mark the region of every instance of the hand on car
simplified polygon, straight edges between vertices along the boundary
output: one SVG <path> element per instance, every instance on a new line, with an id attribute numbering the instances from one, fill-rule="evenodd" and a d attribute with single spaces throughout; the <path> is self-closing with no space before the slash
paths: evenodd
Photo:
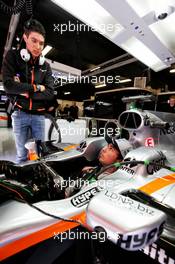
<path id="1" fill-rule="evenodd" d="M 90 166 L 85 166 L 82 170 L 83 173 L 89 173 L 93 171 L 94 169 L 94 167 Z"/>
<path id="2" fill-rule="evenodd" d="M 45 90 L 45 86 L 44 85 L 40 85 L 40 92 L 44 92 Z"/>

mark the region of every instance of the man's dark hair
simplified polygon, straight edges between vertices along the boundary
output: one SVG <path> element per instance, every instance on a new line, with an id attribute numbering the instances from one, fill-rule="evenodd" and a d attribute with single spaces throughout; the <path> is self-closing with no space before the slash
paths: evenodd
<path id="1" fill-rule="evenodd" d="M 44 28 L 42 24 L 38 21 L 34 19 L 29 19 L 31 20 L 26 21 L 24 25 L 24 32 L 28 37 L 31 32 L 36 32 L 40 34 L 45 38 L 46 33 Z"/>
<path id="2" fill-rule="evenodd" d="M 168 98 L 171 99 L 175 99 L 175 95 L 172 95 Z"/>

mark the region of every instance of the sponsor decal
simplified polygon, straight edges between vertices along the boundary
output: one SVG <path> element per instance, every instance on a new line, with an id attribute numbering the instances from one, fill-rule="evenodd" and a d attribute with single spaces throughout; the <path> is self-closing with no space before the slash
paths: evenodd
<path id="1" fill-rule="evenodd" d="M 147 244 L 149 244 L 159 237 L 163 230 L 164 222 L 159 225 L 161 226 L 156 227 L 146 232 L 146 231 L 142 233 L 142 232 L 136 234 L 130 235 L 124 235 L 120 234 L 120 238 L 118 239 L 117 244 L 118 246 L 128 250 L 134 250 L 142 248 Z"/>
<path id="2" fill-rule="evenodd" d="M 165 165 L 165 162 L 166 158 L 162 152 L 161 151 L 157 151 L 158 155 L 158 158 L 151 161 L 151 162 L 156 163 L 158 164 L 152 165 L 147 165 L 146 167 L 147 173 L 151 175 L 152 174 L 158 171 L 162 168 L 161 165 Z"/>
<path id="3" fill-rule="evenodd" d="M 167 129 L 163 128 L 165 129 L 161 128 L 163 129 L 160 129 L 160 136 L 163 135 L 170 135 L 175 134 L 175 123 L 172 124 L 174 125 Z"/>
<path id="4" fill-rule="evenodd" d="M 71 200 L 72 205 L 76 207 L 80 207 L 83 206 L 89 202 L 91 198 L 97 194 L 98 191 L 99 193 L 99 188 L 95 187 L 91 189 L 78 195 L 74 196 Z"/>
<path id="5" fill-rule="evenodd" d="M 111 192 L 107 190 L 105 193 L 105 196 L 118 203 L 117 204 L 117 205 L 121 205 L 126 208 L 127 207 L 128 209 L 135 210 L 140 214 L 147 214 L 153 216 L 154 214 L 154 210 L 153 210 L 150 208 L 149 208 L 142 203 L 137 202 L 129 198 L 130 197 L 123 196 L 119 194 L 112 192 Z"/>
<path id="6" fill-rule="evenodd" d="M 148 246 L 147 246 L 143 249 L 141 249 L 141 251 L 150 257 L 155 260 L 159 263 L 164 264 L 175 264 L 175 257 L 171 257 L 167 255 L 169 254 L 162 248 L 157 245 L 158 244 L 153 243 L 152 245 Z"/>
<path id="7" fill-rule="evenodd" d="M 135 171 L 130 168 L 130 164 L 127 166 L 121 166 L 120 169 L 121 170 L 125 171 L 130 174 L 134 175 Z"/>
<path id="8" fill-rule="evenodd" d="M 154 147 L 155 146 L 154 139 L 151 137 L 147 138 L 145 140 L 145 146 L 148 147 Z"/>

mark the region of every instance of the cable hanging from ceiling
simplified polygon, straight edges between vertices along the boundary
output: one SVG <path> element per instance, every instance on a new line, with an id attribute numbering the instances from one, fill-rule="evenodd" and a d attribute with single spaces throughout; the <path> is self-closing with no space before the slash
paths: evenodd
<path id="1" fill-rule="evenodd" d="M 28 15 L 32 15 L 32 0 L 21 0 L 17 1 L 17 2 L 13 7 L 6 4 L 1 0 L 0 1 L 0 9 L 4 11 L 5 13 L 10 15 L 20 13 L 26 3 L 26 11 Z"/>

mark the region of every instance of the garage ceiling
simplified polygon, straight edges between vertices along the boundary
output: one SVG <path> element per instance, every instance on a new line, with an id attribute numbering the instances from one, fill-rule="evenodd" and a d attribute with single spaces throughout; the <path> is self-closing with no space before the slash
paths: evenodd
<path id="1" fill-rule="evenodd" d="M 58 30 L 58 25 L 78 24 L 82 24 L 83 19 L 74 16 L 73 12 L 71 14 L 50 0 L 33 0 L 33 17 L 39 20 L 44 26 L 47 32 L 46 43 L 54 48 L 45 56 L 51 60 L 71 66 L 87 72 L 98 65 L 127 53 L 127 42 L 126 35 L 133 37 L 139 33 L 130 29 L 128 25 L 132 21 L 139 23 L 146 35 L 149 34 L 148 38 L 142 36 L 142 38 L 146 38 L 145 43 L 154 46 L 154 51 L 157 47 L 157 56 L 162 56 L 166 67 L 174 62 L 175 46 L 175 37 L 171 37 L 175 30 L 173 27 L 167 27 L 171 23 L 175 16 L 174 9 L 175 5 L 174 0 L 168 5 L 172 7 L 170 16 L 160 22 L 153 21 L 155 18 L 151 8 L 151 1 L 147 0 L 142 1 L 136 0 L 111 0 L 105 1 L 101 0 L 97 1 L 104 7 L 122 24 L 123 28 L 122 35 L 118 35 L 113 38 L 104 36 L 98 32 L 90 30 L 82 31 L 67 31 L 61 34 Z M 146 76 L 149 83 L 153 88 L 159 88 L 168 85 L 170 90 L 174 90 L 175 77 L 169 74 L 168 68 L 157 73 L 151 70 L 148 66 L 137 60 L 134 62 L 121 66 L 119 65 L 103 73 L 104 75 L 121 76 L 124 78 L 130 78 L 133 80 L 135 76 Z M 86 99 L 95 92 L 94 85 L 71 84 L 58 88 L 60 97 L 68 99 L 79 100 Z M 0 43 L 0 65 L 2 62 L 2 56 L 6 39 L 11 16 L 4 13 L 1 8 L 0 13 L 1 18 L 0 25 L 1 36 Z M 16 36 L 21 38 L 23 23 L 29 18 L 23 9 L 13 43 L 13 47 L 17 45 Z M 64 91 L 71 90 L 71 94 L 64 96 Z M 101 89 L 114 89 L 114 84 L 107 87 Z M 123 86 L 125 84 L 115 84 L 115 88 Z M 14 1 L 8 1 L 8 5 L 13 6 Z M 167 57 L 171 57 L 171 61 L 165 61 Z M 164 32 L 158 37 L 158 31 Z M 132 82 L 127 84 L 127 86 L 133 86 Z M 122 39 L 125 40 L 125 45 L 122 44 Z M 126 60 L 133 58 L 131 55 Z M 115 1 L 115 8 L 112 7 Z M 166 39 L 166 43 L 161 40 Z M 132 18 L 128 16 L 132 14 Z M 126 50 L 122 49 L 123 46 Z M 72 0 L 71 2 L 77 2 Z M 126 8 L 124 12 L 123 8 Z"/>

